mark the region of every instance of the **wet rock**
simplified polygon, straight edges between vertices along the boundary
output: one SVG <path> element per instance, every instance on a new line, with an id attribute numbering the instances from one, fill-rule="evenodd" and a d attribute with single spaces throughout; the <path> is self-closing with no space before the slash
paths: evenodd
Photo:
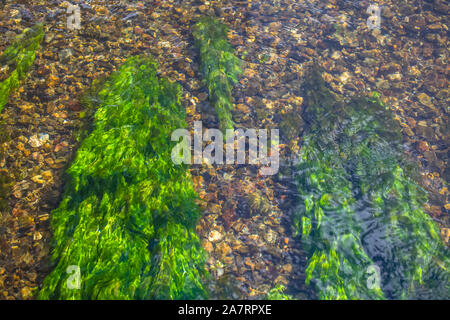
<path id="1" fill-rule="evenodd" d="M 283 266 L 282 269 L 283 272 L 290 273 L 292 270 L 292 266 L 291 264 L 287 264 Z"/>
<path id="2" fill-rule="evenodd" d="M 427 125 L 428 124 L 424 121 L 419 121 L 416 126 L 416 128 L 415 128 L 418 135 L 426 138 L 427 139 L 434 139 L 434 129 Z"/>
<path id="3" fill-rule="evenodd" d="M 418 141 L 417 143 L 417 147 L 418 151 L 423 152 L 427 151 L 429 150 L 429 146 L 427 142 L 425 141 Z"/>
<path id="4" fill-rule="evenodd" d="M 413 15 L 405 18 L 404 23 L 404 27 L 409 30 L 415 32 L 419 32 L 423 30 L 426 25 L 426 22 L 424 17 L 420 15 Z"/>
<path id="5" fill-rule="evenodd" d="M 36 148 L 40 147 L 46 142 L 49 140 L 49 135 L 45 133 L 41 133 L 41 134 L 31 136 L 29 140 L 29 143 L 31 147 Z"/>
<path id="6" fill-rule="evenodd" d="M 223 233 L 222 235 L 218 230 L 214 230 L 210 232 L 209 237 L 209 241 L 214 242 L 220 241 L 223 237 Z"/>
<path id="7" fill-rule="evenodd" d="M 425 93 L 421 93 L 417 95 L 419 102 L 425 106 L 429 107 L 433 107 L 433 104 L 430 97 Z"/>
<path id="8" fill-rule="evenodd" d="M 271 244 L 275 242 L 277 238 L 277 234 L 273 231 L 269 229 L 264 235 L 264 239 L 269 243 L 271 243 Z"/>
<path id="9" fill-rule="evenodd" d="M 450 6 L 448 5 L 448 1 L 446 4 L 446 1 L 442 0 L 435 0 L 433 6 L 433 8 L 436 12 L 449 15 L 448 14 L 450 11 Z"/>
<path id="10" fill-rule="evenodd" d="M 216 252 L 218 255 L 220 259 L 224 259 L 227 255 L 231 254 L 232 251 L 230 247 L 227 243 L 224 242 L 220 242 L 216 247 Z"/>
<path id="11" fill-rule="evenodd" d="M 211 253 L 213 250 L 213 246 L 211 242 L 207 240 L 203 240 L 202 242 L 202 246 L 205 250 L 206 251 L 209 253 Z"/>
<path id="12" fill-rule="evenodd" d="M 379 79 L 378 81 L 377 79 L 376 85 L 377 89 L 384 90 L 389 89 L 390 87 L 389 81 L 384 79 Z"/>
<path id="13" fill-rule="evenodd" d="M 244 264 L 249 267 L 251 267 L 249 268 L 253 271 L 255 269 L 255 265 L 249 257 L 246 257 L 244 261 Z"/>
<path id="14" fill-rule="evenodd" d="M 390 6 L 383 6 L 381 9 L 381 15 L 383 18 L 390 19 L 394 16 L 394 14 L 391 9 Z"/>

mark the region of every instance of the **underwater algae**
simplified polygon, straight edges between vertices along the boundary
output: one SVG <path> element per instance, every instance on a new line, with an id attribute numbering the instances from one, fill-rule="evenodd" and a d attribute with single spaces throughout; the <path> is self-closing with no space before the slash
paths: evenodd
<path id="1" fill-rule="evenodd" d="M 74 160 L 67 172 L 68 176 L 63 199 L 59 206 L 52 214 L 52 225 L 54 244 L 52 258 L 55 268 L 46 278 L 38 298 L 43 299 L 195 299 L 208 297 L 204 285 L 207 274 L 204 268 L 205 256 L 194 229 L 201 212 L 194 202 L 197 196 L 193 188 L 188 168 L 184 165 L 174 165 L 171 159 L 171 151 L 176 142 L 169 141 L 172 131 L 186 126 L 185 113 L 180 102 L 181 92 L 179 86 L 156 76 L 158 64 L 149 58 L 136 56 L 128 59 L 105 83 L 99 91 L 96 99 L 98 108 L 94 116 L 94 125 L 92 131 L 82 142 Z M 70 271 L 71 266 L 79 267 L 79 289 L 74 289 Z"/>
<path id="2" fill-rule="evenodd" d="M 304 83 L 305 108 L 303 115 L 307 128 L 295 174 L 300 201 L 294 215 L 295 229 L 308 253 L 308 263 L 306 271 L 306 283 L 313 282 L 320 299 L 385 299 L 448 298 L 450 294 L 449 250 L 440 239 L 438 227 L 423 209 L 427 199 L 425 191 L 415 183 L 413 166 L 405 157 L 402 150 L 400 130 L 391 113 L 376 96 L 370 98 L 358 97 L 346 102 L 339 101 L 326 87 L 318 68 L 312 68 Z"/>
<path id="3" fill-rule="evenodd" d="M 6 67 L 14 71 L 8 73 L 8 77 L 0 82 L 0 111 L 7 102 L 10 94 L 13 90 L 19 87 L 21 81 L 25 78 L 28 71 L 32 65 L 35 59 L 37 50 L 44 36 L 44 29 L 42 24 L 39 23 L 30 28 L 25 29 L 21 34 L 16 37 L 11 45 L 6 48 L 0 59 L 0 68 Z"/>
<path id="4" fill-rule="evenodd" d="M 278 284 L 276 285 L 270 289 L 265 298 L 267 299 L 265 300 L 294 300 L 292 296 L 288 295 L 283 292 L 287 289 L 286 288 L 285 286 L 281 284 Z"/>
<path id="5" fill-rule="evenodd" d="M 232 89 L 242 72 L 241 65 L 241 60 L 234 55 L 234 50 L 227 40 L 227 34 L 228 30 L 227 26 L 216 19 L 212 17 L 203 17 L 193 28 L 193 34 L 196 46 L 200 51 L 201 69 L 204 75 L 206 83 L 208 87 L 210 100 L 215 107 L 219 120 L 220 128 L 224 133 L 226 129 L 233 129 L 233 124 L 231 110 L 233 109 L 232 98 Z"/>

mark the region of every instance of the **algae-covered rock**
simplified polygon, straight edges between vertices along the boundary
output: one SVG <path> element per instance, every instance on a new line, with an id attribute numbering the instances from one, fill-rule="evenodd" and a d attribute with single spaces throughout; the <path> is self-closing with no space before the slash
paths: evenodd
<path id="1" fill-rule="evenodd" d="M 303 91 L 305 108 L 303 117 L 307 125 L 305 136 L 295 177 L 298 184 L 300 202 L 295 214 L 295 227 L 310 255 L 306 272 L 307 282 L 313 281 L 322 299 L 431 298 L 448 298 L 450 293 L 449 251 L 440 238 L 437 226 L 423 209 L 427 198 L 425 192 L 415 181 L 414 164 L 407 160 L 403 152 L 401 131 L 392 114 L 377 98 L 356 97 L 346 102 L 340 101 L 327 89 L 318 69 L 312 68 L 305 80 Z"/>
<path id="2" fill-rule="evenodd" d="M 233 109 L 232 98 L 232 89 L 242 72 L 241 65 L 241 60 L 234 55 L 234 50 L 227 40 L 227 33 L 228 29 L 226 25 L 211 17 L 204 17 L 193 27 L 193 33 L 196 45 L 200 49 L 201 67 L 209 92 L 210 101 L 214 104 L 220 123 L 220 128 L 223 132 L 227 129 L 233 129 L 233 124 L 231 110 Z"/>
<path id="3" fill-rule="evenodd" d="M 37 50 L 44 36 L 44 29 L 42 24 L 36 24 L 34 27 L 25 29 L 4 52 L 0 58 L 0 67 L 7 67 L 12 70 L 5 79 L 0 82 L 0 111 L 7 102 L 11 91 L 19 87 L 21 81 L 25 78 L 28 71 L 34 62 Z"/>
<path id="4" fill-rule="evenodd" d="M 157 65 L 152 59 L 140 57 L 131 57 L 103 85 L 95 99 L 98 104 L 91 133 L 83 140 L 74 160 L 67 172 L 68 177 L 64 196 L 59 206 L 52 214 L 52 223 L 54 246 L 52 257 L 55 267 L 45 280 L 39 295 L 39 299 L 190 299 L 207 297 L 204 282 L 206 274 L 204 267 L 205 257 L 194 228 L 201 213 L 194 202 L 197 196 L 193 188 L 187 166 L 174 164 L 171 159 L 171 151 L 176 143 L 169 140 L 174 129 L 185 127 L 185 112 L 180 102 L 181 93 L 179 86 L 157 77 Z"/>

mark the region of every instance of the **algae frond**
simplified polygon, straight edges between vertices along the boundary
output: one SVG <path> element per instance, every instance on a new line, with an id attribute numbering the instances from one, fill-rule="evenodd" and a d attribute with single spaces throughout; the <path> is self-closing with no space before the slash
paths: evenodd
<path id="1" fill-rule="evenodd" d="M 234 55 L 234 50 L 227 40 L 227 34 L 228 30 L 227 26 L 216 19 L 212 17 L 204 17 L 194 26 L 193 31 L 196 46 L 200 49 L 201 69 L 205 77 L 205 81 L 208 87 L 210 100 L 215 107 L 220 124 L 220 128 L 224 133 L 226 129 L 234 129 L 231 112 L 233 108 L 232 97 L 232 89 L 242 72 L 241 66 L 242 64 L 241 60 Z"/>
<path id="2" fill-rule="evenodd" d="M 205 256 L 194 228 L 201 213 L 195 202 L 196 196 L 187 166 L 174 164 L 171 159 L 171 151 L 175 144 L 170 139 L 172 131 L 186 126 L 184 110 L 180 102 L 181 92 L 179 86 L 157 76 L 157 65 L 152 59 L 137 56 L 128 59 L 104 84 L 97 96 L 98 108 L 94 116 L 94 125 L 92 131 L 83 141 L 67 173 L 68 177 L 62 202 L 52 214 L 52 223 L 54 246 L 52 259 L 55 267 L 45 280 L 39 295 L 39 299 L 189 299 L 206 298 L 205 278 L 207 274 L 204 267 Z M 78 269 L 79 282 L 75 281 L 73 271 Z"/>
<path id="3" fill-rule="evenodd" d="M 37 50 L 44 36 L 44 30 L 43 25 L 39 23 L 32 27 L 26 29 L 18 36 L 16 38 L 10 46 L 6 48 L 0 59 L 0 68 L 7 68 L 13 70 L 8 73 L 8 77 L 0 82 L 0 111 L 7 102 L 10 94 L 13 90 L 19 87 L 21 81 L 25 78 L 28 71 L 32 65 L 35 59 Z"/>
<path id="4" fill-rule="evenodd" d="M 400 126 L 395 122 L 392 112 L 381 103 L 378 96 L 353 98 L 346 102 L 338 100 L 325 85 L 318 68 L 312 68 L 305 80 L 303 88 L 305 107 L 303 115 L 307 128 L 295 174 L 300 200 L 295 212 L 295 228 L 309 254 L 306 276 L 307 283 L 313 282 L 321 299 L 376 299 L 381 298 L 408 299 L 434 297 L 449 298 L 450 290 L 449 250 L 440 239 L 438 227 L 424 210 L 424 205 L 427 199 L 425 191 L 415 182 L 413 166 L 403 152 Z M 374 275 L 372 270 L 379 270 L 379 274 Z M 373 281 L 376 276 L 380 281 Z"/>

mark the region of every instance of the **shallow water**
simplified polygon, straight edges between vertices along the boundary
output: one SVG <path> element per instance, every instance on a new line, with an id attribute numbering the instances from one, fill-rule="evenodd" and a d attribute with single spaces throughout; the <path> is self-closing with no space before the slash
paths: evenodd
<path id="1" fill-rule="evenodd" d="M 378 279 L 385 298 L 448 298 L 448 278 L 433 267 L 424 281 L 430 285 L 416 287 L 412 293 L 405 295 L 411 281 L 400 265 L 420 250 L 425 250 L 424 260 L 433 260 L 438 269 L 447 262 L 433 256 L 435 244 L 425 240 L 423 220 L 400 221 L 403 229 L 389 228 L 393 214 L 380 216 L 368 190 L 384 188 L 385 182 L 380 163 L 391 169 L 389 154 L 398 151 L 403 157 L 392 160 L 410 173 L 410 180 L 427 198 L 416 203 L 413 196 L 385 199 L 394 212 L 404 213 L 407 208 L 423 211 L 436 227 L 440 245 L 449 245 L 450 227 L 447 181 L 448 177 L 448 5 L 443 1 L 128 1 L 73 1 L 80 9 L 80 28 L 71 30 L 66 20 L 70 15 L 64 1 L 0 1 L 0 53 L 4 51 L 24 29 L 40 22 L 44 24 L 45 35 L 27 76 L 10 95 L 2 111 L 1 149 L 2 214 L 0 218 L 0 291 L 2 299 L 34 299 L 43 286 L 44 280 L 56 266 L 49 259 L 56 240 L 49 222 L 69 191 L 67 169 L 75 162 L 77 151 L 95 127 L 94 113 L 99 104 L 90 88 L 99 86 L 132 55 L 150 55 L 159 63 L 158 76 L 181 85 L 181 104 L 186 111 L 187 128 L 193 130 L 195 121 L 202 121 L 203 128 L 220 128 L 217 101 L 221 95 L 212 93 L 205 76 L 200 48 L 195 42 L 193 27 L 201 17 L 213 15 L 229 29 L 226 35 L 236 57 L 242 60 L 242 72 L 235 82 L 222 82 L 221 86 L 229 86 L 232 118 L 235 128 L 280 129 L 280 168 L 278 174 L 266 176 L 257 173 L 260 167 L 249 164 L 194 164 L 189 167 L 193 185 L 201 200 L 196 201 L 203 214 L 194 228 L 205 253 L 207 278 L 202 280 L 211 298 L 263 299 L 273 287 L 286 288 L 284 292 L 297 299 L 314 299 L 322 297 L 316 283 L 304 283 L 314 250 L 329 245 L 319 238 L 309 241 L 297 234 L 294 216 L 305 213 L 303 193 L 309 190 L 306 184 L 298 183 L 297 160 L 312 136 L 323 150 L 329 150 L 324 141 L 335 141 L 344 155 L 337 153 L 333 159 L 359 154 L 356 150 L 361 137 L 356 134 L 348 141 L 336 139 L 341 133 L 331 132 L 321 140 L 319 132 L 311 129 L 312 114 L 307 107 L 312 104 L 303 86 L 311 65 L 318 66 L 328 89 L 346 104 L 355 96 L 378 96 L 398 129 L 386 130 L 396 135 L 395 145 L 374 143 L 368 162 L 355 157 L 340 161 L 328 181 L 356 186 L 362 181 L 370 181 L 368 189 L 353 188 L 349 194 L 337 194 L 337 203 L 348 197 L 355 200 L 351 207 L 356 214 L 352 223 L 337 211 L 330 210 L 330 239 L 348 233 L 356 235 L 363 251 L 378 268 L 371 271 L 353 261 L 355 274 L 345 274 L 349 282 L 368 287 L 367 277 Z M 335 109 L 324 113 L 318 121 L 325 129 L 336 120 L 357 133 L 360 119 L 342 120 L 343 113 Z M 368 29 L 368 5 L 379 5 L 381 21 L 379 30 Z M 152 252 L 152 271 L 161 259 L 157 244 L 162 238 L 155 237 L 148 245 Z M 5 80 L 14 68 L 12 63 L 8 68 L 1 66 L 0 81 Z M 309 167 L 308 172 L 322 171 L 323 162 Z M 61 271 L 61 284 L 71 275 Z M 170 144 L 170 136 L 160 139 Z M 125 179 L 134 174 L 123 172 Z M 363 175 L 359 166 L 367 168 Z M 356 232 L 351 223 L 359 225 Z M 131 259 L 126 252 L 123 259 Z"/>

